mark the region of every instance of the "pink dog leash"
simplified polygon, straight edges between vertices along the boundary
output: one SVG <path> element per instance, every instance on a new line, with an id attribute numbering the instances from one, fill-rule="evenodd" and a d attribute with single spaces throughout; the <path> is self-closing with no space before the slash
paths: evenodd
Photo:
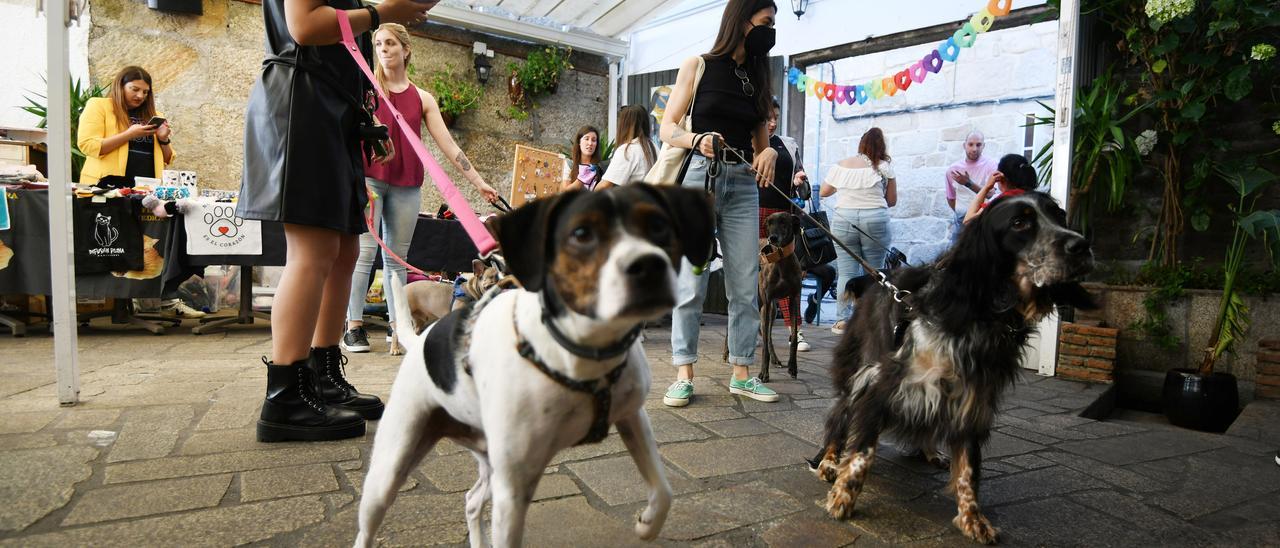
<path id="1" fill-rule="evenodd" d="M 408 139 L 409 143 L 448 205 L 462 224 L 464 229 L 475 244 L 482 258 L 487 257 L 497 248 L 497 243 L 481 222 L 477 215 L 435 158 L 429 153 L 420 139 Z M 342 35 L 342 44 L 373 86 L 384 105 L 389 109 L 400 128 L 407 135 L 417 135 L 399 111 L 395 108 L 379 85 L 355 42 L 347 14 L 344 10 L 335 10 Z M 380 239 L 378 241 L 384 252 L 414 272 L 421 272 L 390 251 Z M 371 225 L 371 218 L 366 219 Z M 375 240 L 379 237 L 374 233 Z"/>

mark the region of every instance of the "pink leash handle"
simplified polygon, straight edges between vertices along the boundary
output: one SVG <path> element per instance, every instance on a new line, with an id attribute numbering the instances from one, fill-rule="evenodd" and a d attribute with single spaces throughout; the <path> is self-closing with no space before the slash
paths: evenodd
<path id="1" fill-rule="evenodd" d="M 408 139 L 409 143 L 430 176 L 433 182 L 476 246 L 482 258 L 487 256 L 497 248 L 497 244 L 469 204 L 436 160 L 427 150 L 421 139 Z M 336 13 L 342 36 L 342 43 L 373 86 L 383 104 L 389 109 L 400 128 L 407 135 L 418 135 L 394 106 L 379 85 L 355 42 L 347 14 L 344 10 L 338 9 Z"/>

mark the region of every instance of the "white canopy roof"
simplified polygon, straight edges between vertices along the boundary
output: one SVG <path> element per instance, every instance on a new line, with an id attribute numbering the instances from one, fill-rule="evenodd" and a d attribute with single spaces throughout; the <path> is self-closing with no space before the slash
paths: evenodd
<path id="1" fill-rule="evenodd" d="M 460 0 L 446 0 L 431 11 L 431 19 L 443 23 L 516 38 L 567 45 L 582 51 L 618 58 L 625 57 L 629 49 L 624 38 L 636 27 L 652 19 L 683 0 L 474 0 L 465 2 Z"/>

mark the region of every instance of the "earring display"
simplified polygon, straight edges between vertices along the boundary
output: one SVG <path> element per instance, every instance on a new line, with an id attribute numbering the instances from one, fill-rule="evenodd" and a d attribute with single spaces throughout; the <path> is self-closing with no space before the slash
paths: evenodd
<path id="1" fill-rule="evenodd" d="M 516 144 L 514 159 L 512 192 L 509 202 L 515 208 L 523 204 L 559 192 L 566 168 L 568 160 L 561 154 Z"/>

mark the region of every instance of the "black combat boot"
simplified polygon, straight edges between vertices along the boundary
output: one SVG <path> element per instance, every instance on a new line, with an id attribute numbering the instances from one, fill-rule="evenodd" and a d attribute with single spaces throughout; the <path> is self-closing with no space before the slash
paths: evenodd
<path id="1" fill-rule="evenodd" d="M 344 368 L 347 360 L 337 345 L 325 348 L 311 348 L 310 366 L 315 370 L 317 379 L 316 388 L 323 401 L 329 405 L 356 412 L 366 420 L 379 420 L 384 410 L 384 404 L 377 396 L 361 393 L 344 378 Z"/>
<path id="2" fill-rule="evenodd" d="M 276 366 L 262 358 L 267 367 L 267 390 L 257 427 L 257 439 L 261 442 L 302 441 L 325 441 L 359 437 L 365 435 L 365 421 L 358 413 L 326 404 L 316 393 L 314 372 L 307 364 L 307 360 L 301 360 L 289 366 Z"/>

